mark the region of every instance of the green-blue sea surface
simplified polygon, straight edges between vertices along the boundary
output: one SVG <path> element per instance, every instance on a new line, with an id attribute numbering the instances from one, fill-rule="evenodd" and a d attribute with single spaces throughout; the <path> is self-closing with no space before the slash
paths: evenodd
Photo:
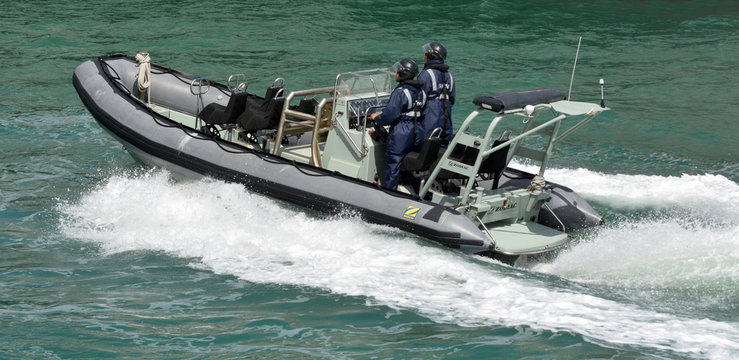
<path id="1" fill-rule="evenodd" d="M 340 1 L 3 1 L 0 31 L 0 359 L 735 359 L 739 357 L 739 9 L 736 1 Z M 433 40 L 444 43 L 457 86 L 456 125 L 473 109 L 474 96 L 545 87 L 568 91 L 578 40 L 583 36 L 571 96 L 573 100 L 600 101 L 599 78 L 605 79 L 605 103 L 612 109 L 568 138 L 557 149 L 546 179 L 574 188 L 606 218 L 605 226 L 575 234 L 573 245 L 541 262 L 517 269 L 486 258 L 468 256 L 385 226 L 369 225 L 352 216 L 324 217 L 249 192 L 243 187 L 214 180 L 176 181 L 164 170 L 147 168 L 134 161 L 117 141 L 100 128 L 78 98 L 70 80 L 76 65 L 101 55 L 149 52 L 154 63 L 223 82 L 229 74 L 243 72 L 257 94 L 281 76 L 289 90 L 331 86 L 337 73 L 386 66 L 406 56 L 422 62 L 422 45 Z"/>

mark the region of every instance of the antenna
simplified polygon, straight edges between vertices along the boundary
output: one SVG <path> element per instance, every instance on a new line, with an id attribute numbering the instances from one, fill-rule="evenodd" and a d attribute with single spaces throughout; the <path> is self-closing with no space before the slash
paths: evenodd
<path id="1" fill-rule="evenodd" d="M 579 57 L 580 46 L 581 44 L 582 36 L 579 37 L 579 38 L 577 50 L 573 67 L 573 69 L 568 93 L 567 100 L 571 100 L 571 92 L 574 79 L 575 71 L 578 57 Z"/>

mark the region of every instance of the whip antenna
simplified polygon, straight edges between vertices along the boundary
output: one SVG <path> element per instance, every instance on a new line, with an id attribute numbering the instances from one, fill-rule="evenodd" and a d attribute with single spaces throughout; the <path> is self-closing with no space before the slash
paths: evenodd
<path id="1" fill-rule="evenodd" d="M 581 43 L 582 37 L 581 35 L 579 38 L 577 50 L 573 67 L 573 69 L 568 93 L 567 100 L 571 100 L 571 94 L 572 86 L 574 79 L 575 71 Z"/>

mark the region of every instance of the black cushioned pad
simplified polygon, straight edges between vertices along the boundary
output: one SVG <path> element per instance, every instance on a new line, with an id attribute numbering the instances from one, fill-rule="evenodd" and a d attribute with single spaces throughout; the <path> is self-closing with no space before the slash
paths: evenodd
<path id="1" fill-rule="evenodd" d="M 478 97 L 473 100 L 474 104 L 483 108 L 497 112 L 501 112 L 507 110 L 522 108 L 527 105 L 533 105 L 553 102 L 566 99 L 564 94 L 556 90 L 544 88 L 534 90 L 514 92 Z"/>

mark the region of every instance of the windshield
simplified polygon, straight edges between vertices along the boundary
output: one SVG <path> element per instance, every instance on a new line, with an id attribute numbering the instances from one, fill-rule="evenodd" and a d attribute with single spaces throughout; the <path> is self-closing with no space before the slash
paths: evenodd
<path id="1" fill-rule="evenodd" d="M 394 81 L 394 73 L 387 69 L 373 69 L 354 72 L 342 73 L 336 76 L 336 97 L 338 98 L 350 95 L 360 95 L 364 94 L 370 96 L 363 96 L 361 97 L 380 96 L 384 93 L 389 93 L 392 89 Z"/>

